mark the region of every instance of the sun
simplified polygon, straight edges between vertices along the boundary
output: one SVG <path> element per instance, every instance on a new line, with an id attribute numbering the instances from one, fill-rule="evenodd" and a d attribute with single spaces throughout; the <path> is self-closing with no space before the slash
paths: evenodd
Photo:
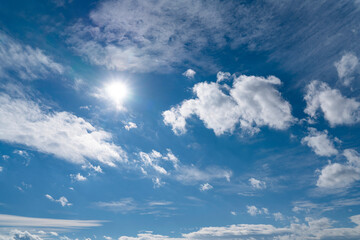
<path id="1" fill-rule="evenodd" d="M 129 94 L 129 90 L 127 85 L 125 83 L 121 82 L 112 82 L 105 87 L 105 91 L 108 97 L 109 98 L 113 101 L 118 104 L 120 104 L 127 98 Z"/>

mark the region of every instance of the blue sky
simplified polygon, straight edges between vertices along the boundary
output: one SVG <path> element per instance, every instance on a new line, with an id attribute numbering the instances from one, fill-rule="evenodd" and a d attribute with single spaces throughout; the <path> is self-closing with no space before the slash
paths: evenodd
<path id="1" fill-rule="evenodd" d="M 360 1 L 223 1 L 153 0 L 149 1 L 113 0 L 96 1 L 74 0 L 28 1 L 2 1 L 0 9 L 0 240 L 89 239 L 147 240 L 248 239 L 360 239 L 360 126 L 360 46 Z"/>

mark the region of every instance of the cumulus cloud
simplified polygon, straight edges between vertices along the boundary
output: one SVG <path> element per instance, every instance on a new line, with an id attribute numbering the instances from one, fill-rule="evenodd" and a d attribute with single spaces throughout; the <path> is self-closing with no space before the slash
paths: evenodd
<path id="1" fill-rule="evenodd" d="M 28 98 L 24 97 L 11 96 L 5 93 L 0 93 L 0 140 L 5 142 L 21 144 L 31 147 L 40 152 L 50 154 L 73 163 L 79 164 L 83 164 L 90 160 L 95 160 L 110 166 L 115 166 L 117 162 L 122 162 L 126 161 L 126 154 L 121 147 L 111 143 L 111 134 L 105 131 L 95 127 L 85 120 L 68 112 L 60 112 L 49 110 L 49 107 L 40 104 Z"/>
<path id="2" fill-rule="evenodd" d="M 323 188 L 345 188 L 350 186 L 356 181 L 360 180 L 360 156 L 358 152 L 352 149 L 345 149 L 343 155 L 347 158 L 347 162 L 343 164 L 339 163 L 330 163 L 323 168 L 320 172 L 320 175 L 317 181 L 317 186 Z"/>
<path id="3" fill-rule="evenodd" d="M 338 73 L 338 77 L 342 80 L 343 84 L 347 86 L 352 82 L 353 78 L 353 74 L 357 68 L 359 64 L 359 60 L 358 59 L 354 54 L 350 53 L 347 53 L 343 55 L 340 61 L 334 63 Z"/>
<path id="4" fill-rule="evenodd" d="M 338 154 L 338 150 L 334 147 L 333 141 L 329 139 L 328 132 L 325 130 L 322 132 L 317 131 L 315 128 L 309 128 L 309 135 L 303 138 L 301 142 L 304 144 L 308 145 L 317 155 L 329 157 L 333 155 L 337 155 Z"/>
<path id="5" fill-rule="evenodd" d="M 302 240 L 319 239 L 350 239 L 355 240 L 359 238 L 360 234 L 360 215 L 356 215 L 349 218 L 357 226 L 353 227 L 347 227 L 337 228 L 332 226 L 333 222 L 327 218 L 314 219 L 310 218 L 305 218 L 305 223 L 292 223 L 288 226 L 282 227 L 278 227 L 268 224 L 239 224 L 220 227 L 204 227 L 199 229 L 198 231 L 182 234 L 183 237 L 173 238 L 163 235 L 158 235 L 151 232 L 140 233 L 135 237 L 121 236 L 118 240 L 153 240 L 157 239 L 170 240 L 201 240 L 240 239 L 262 239 L 266 240 L 283 239 Z"/>
<path id="6" fill-rule="evenodd" d="M 304 98 L 306 101 L 307 105 L 304 112 L 314 119 L 318 118 L 318 112 L 321 111 L 324 115 L 324 117 L 330 124 L 333 127 L 337 125 L 348 125 L 358 123 L 360 120 L 360 102 L 359 102 L 352 98 L 347 98 L 342 95 L 339 90 L 335 89 L 331 89 L 326 83 L 318 81 L 312 81 L 307 87 L 307 91 Z"/>
<path id="7" fill-rule="evenodd" d="M 251 216 L 255 216 L 256 215 L 261 214 L 261 210 L 259 209 L 255 206 L 247 206 L 247 211 Z"/>
<path id="8" fill-rule="evenodd" d="M 57 63 L 50 57 L 44 54 L 43 51 L 37 48 L 33 48 L 27 45 L 22 44 L 6 34 L 0 30 L 0 77 L 8 77 L 12 74 L 16 74 L 19 78 L 27 80 L 31 80 L 35 79 L 44 78 L 52 74 L 61 74 L 64 72 L 64 68 L 61 64 Z"/>
<path id="9" fill-rule="evenodd" d="M 272 75 L 268 78 L 242 75 L 234 79 L 232 88 L 228 89 L 229 95 L 226 90 L 229 86 L 211 82 L 212 83 L 204 82 L 196 84 L 193 88 L 196 98 L 183 101 L 180 105 L 173 107 L 169 110 L 163 112 L 163 120 L 166 125 L 170 125 L 175 134 L 182 134 L 186 132 L 186 120 L 194 115 L 200 118 L 204 123 L 206 127 L 213 130 L 216 135 L 221 135 L 227 133 L 232 133 L 238 125 L 242 130 L 252 134 L 260 131 L 260 127 L 267 126 L 270 128 L 282 130 L 288 128 L 295 120 L 291 113 L 291 107 L 289 103 L 283 99 L 279 91 L 275 89 L 275 86 L 280 85 L 281 81 Z"/>
<path id="10" fill-rule="evenodd" d="M 206 183 L 201 185 L 200 186 L 200 191 L 207 191 L 213 189 L 213 186 L 208 183 Z"/>
<path id="11" fill-rule="evenodd" d="M 75 174 L 70 174 L 71 179 L 74 181 L 86 181 L 87 179 L 87 178 L 83 176 L 79 173 Z"/>
<path id="12" fill-rule="evenodd" d="M 258 189 L 265 189 L 266 187 L 266 182 L 253 178 L 250 178 L 249 181 L 252 187 Z"/>
<path id="13" fill-rule="evenodd" d="M 125 124 L 124 128 L 128 131 L 131 129 L 136 129 L 137 127 L 137 125 L 136 124 L 132 122 L 127 122 L 129 123 Z"/>
<path id="14" fill-rule="evenodd" d="M 183 73 L 183 77 L 184 76 L 190 79 L 193 79 L 196 73 L 194 70 L 190 69 L 189 69 Z"/>
<path id="15" fill-rule="evenodd" d="M 47 194 L 46 193 L 45 197 L 50 200 L 50 201 L 59 203 L 62 207 L 69 206 L 73 205 L 72 204 L 71 202 L 70 204 L 67 198 L 63 196 L 58 199 L 54 199 L 51 195 Z"/>

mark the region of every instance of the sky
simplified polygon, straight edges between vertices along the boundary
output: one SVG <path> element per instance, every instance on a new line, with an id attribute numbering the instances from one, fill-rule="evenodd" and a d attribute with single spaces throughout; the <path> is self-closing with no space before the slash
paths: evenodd
<path id="1" fill-rule="evenodd" d="M 71 240 L 212 240 L 360 239 L 360 90 L 360 0 L 281 1 L 276 0 L 243 1 L 137 0 L 33 0 L 0 1 L 0 240 L 44 240 L 48 239 Z"/>

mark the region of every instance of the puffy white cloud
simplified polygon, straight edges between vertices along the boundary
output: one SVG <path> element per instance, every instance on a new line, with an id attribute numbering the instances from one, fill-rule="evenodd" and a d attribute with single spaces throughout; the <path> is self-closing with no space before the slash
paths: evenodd
<path id="1" fill-rule="evenodd" d="M 190 69 L 186 70 L 183 74 L 183 76 L 184 76 L 190 79 L 193 79 L 196 73 L 194 70 Z"/>
<path id="2" fill-rule="evenodd" d="M 255 216 L 262 213 L 261 209 L 259 209 L 255 206 L 247 206 L 247 211 L 251 216 Z"/>
<path id="3" fill-rule="evenodd" d="M 330 124 L 333 127 L 337 125 L 352 124 L 358 123 L 360 120 L 360 102 L 359 102 L 352 98 L 347 98 L 342 95 L 339 90 L 335 89 L 331 89 L 326 83 L 318 81 L 312 81 L 307 87 L 307 92 L 304 98 L 307 104 L 305 111 L 311 117 L 315 119 L 318 117 L 318 111 L 320 110 L 324 115 L 324 117 Z"/>
<path id="4" fill-rule="evenodd" d="M 341 60 L 335 63 L 335 66 L 337 70 L 339 78 L 342 80 L 344 85 L 349 85 L 353 79 L 352 75 L 358 66 L 359 65 L 359 61 L 357 57 L 351 53 L 347 53 L 342 56 Z"/>
<path id="5" fill-rule="evenodd" d="M 128 122 L 124 127 L 125 129 L 129 131 L 131 129 L 136 129 L 137 127 L 137 125 L 136 124 L 132 122 Z"/>
<path id="6" fill-rule="evenodd" d="M 201 184 L 200 187 L 200 191 L 207 191 L 213 189 L 213 186 L 208 183 L 204 183 L 206 184 Z"/>
<path id="7" fill-rule="evenodd" d="M 86 181 L 87 179 L 87 178 L 83 176 L 79 173 L 75 174 L 70 174 L 71 179 L 74 181 Z"/>
<path id="8" fill-rule="evenodd" d="M 346 149 L 343 154 L 347 158 L 347 162 L 345 164 L 335 163 L 330 163 L 326 166 L 320 171 L 320 175 L 317 181 L 317 186 L 324 188 L 343 188 L 348 187 L 356 181 L 360 180 L 360 157 L 359 153 L 352 149 Z"/>
<path id="9" fill-rule="evenodd" d="M 47 194 L 44 196 L 51 201 L 56 202 L 58 202 L 62 207 L 67 206 L 71 206 L 72 204 L 71 202 L 70 204 L 67 198 L 63 196 L 58 199 L 54 199 L 51 195 Z"/>
<path id="10" fill-rule="evenodd" d="M 303 138 L 301 142 L 304 144 L 308 145 L 317 155 L 329 157 L 333 155 L 337 155 L 338 154 L 338 150 L 334 147 L 333 141 L 329 140 L 328 133 L 325 129 L 322 133 L 313 128 L 309 128 L 309 135 Z"/>
<path id="11" fill-rule="evenodd" d="M 265 189 L 266 187 L 266 182 L 253 178 L 250 178 L 249 181 L 252 187 L 258 189 Z"/>
<path id="12" fill-rule="evenodd" d="M 23 45 L 9 36 L 4 33 L 5 32 L 0 31 L 0 77 L 7 77 L 11 74 L 15 74 L 22 79 L 30 80 L 35 79 L 44 78 L 51 74 L 57 73 L 58 74 L 62 74 L 64 71 L 64 67 L 58 63 L 54 61 L 48 56 L 43 53 L 43 51 L 37 48 L 33 48 L 27 45 Z"/>
<path id="13" fill-rule="evenodd" d="M 186 132 L 186 119 L 194 115 L 198 116 L 204 123 L 206 127 L 213 130 L 216 135 L 221 135 L 225 133 L 232 133 L 239 124 L 241 129 L 252 134 L 260 131 L 259 127 L 267 126 L 276 129 L 287 129 L 295 120 L 291 114 L 291 107 L 289 103 L 282 98 L 280 92 L 275 89 L 275 86 L 280 85 L 281 81 L 272 75 L 268 78 L 242 75 L 234 78 L 233 87 L 229 89 L 229 86 L 211 82 L 212 83 L 204 82 L 197 84 L 192 88 L 196 98 L 183 101 L 180 105 L 173 107 L 169 110 L 163 112 L 164 123 L 171 126 L 175 134 L 182 134 Z M 228 89 L 229 94 L 224 90 Z"/>
<path id="14" fill-rule="evenodd" d="M 122 162 L 127 161 L 126 154 L 121 147 L 111 143 L 111 134 L 95 127 L 85 120 L 68 112 L 49 111 L 49 107 L 40 104 L 25 97 L 13 97 L 5 93 L 0 93 L 0 140 L 5 142 L 21 144 L 31 147 L 40 152 L 54 155 L 59 158 L 78 164 L 83 164 L 90 160 L 96 160 L 104 164 L 111 166 L 115 166 L 117 162 Z"/>

